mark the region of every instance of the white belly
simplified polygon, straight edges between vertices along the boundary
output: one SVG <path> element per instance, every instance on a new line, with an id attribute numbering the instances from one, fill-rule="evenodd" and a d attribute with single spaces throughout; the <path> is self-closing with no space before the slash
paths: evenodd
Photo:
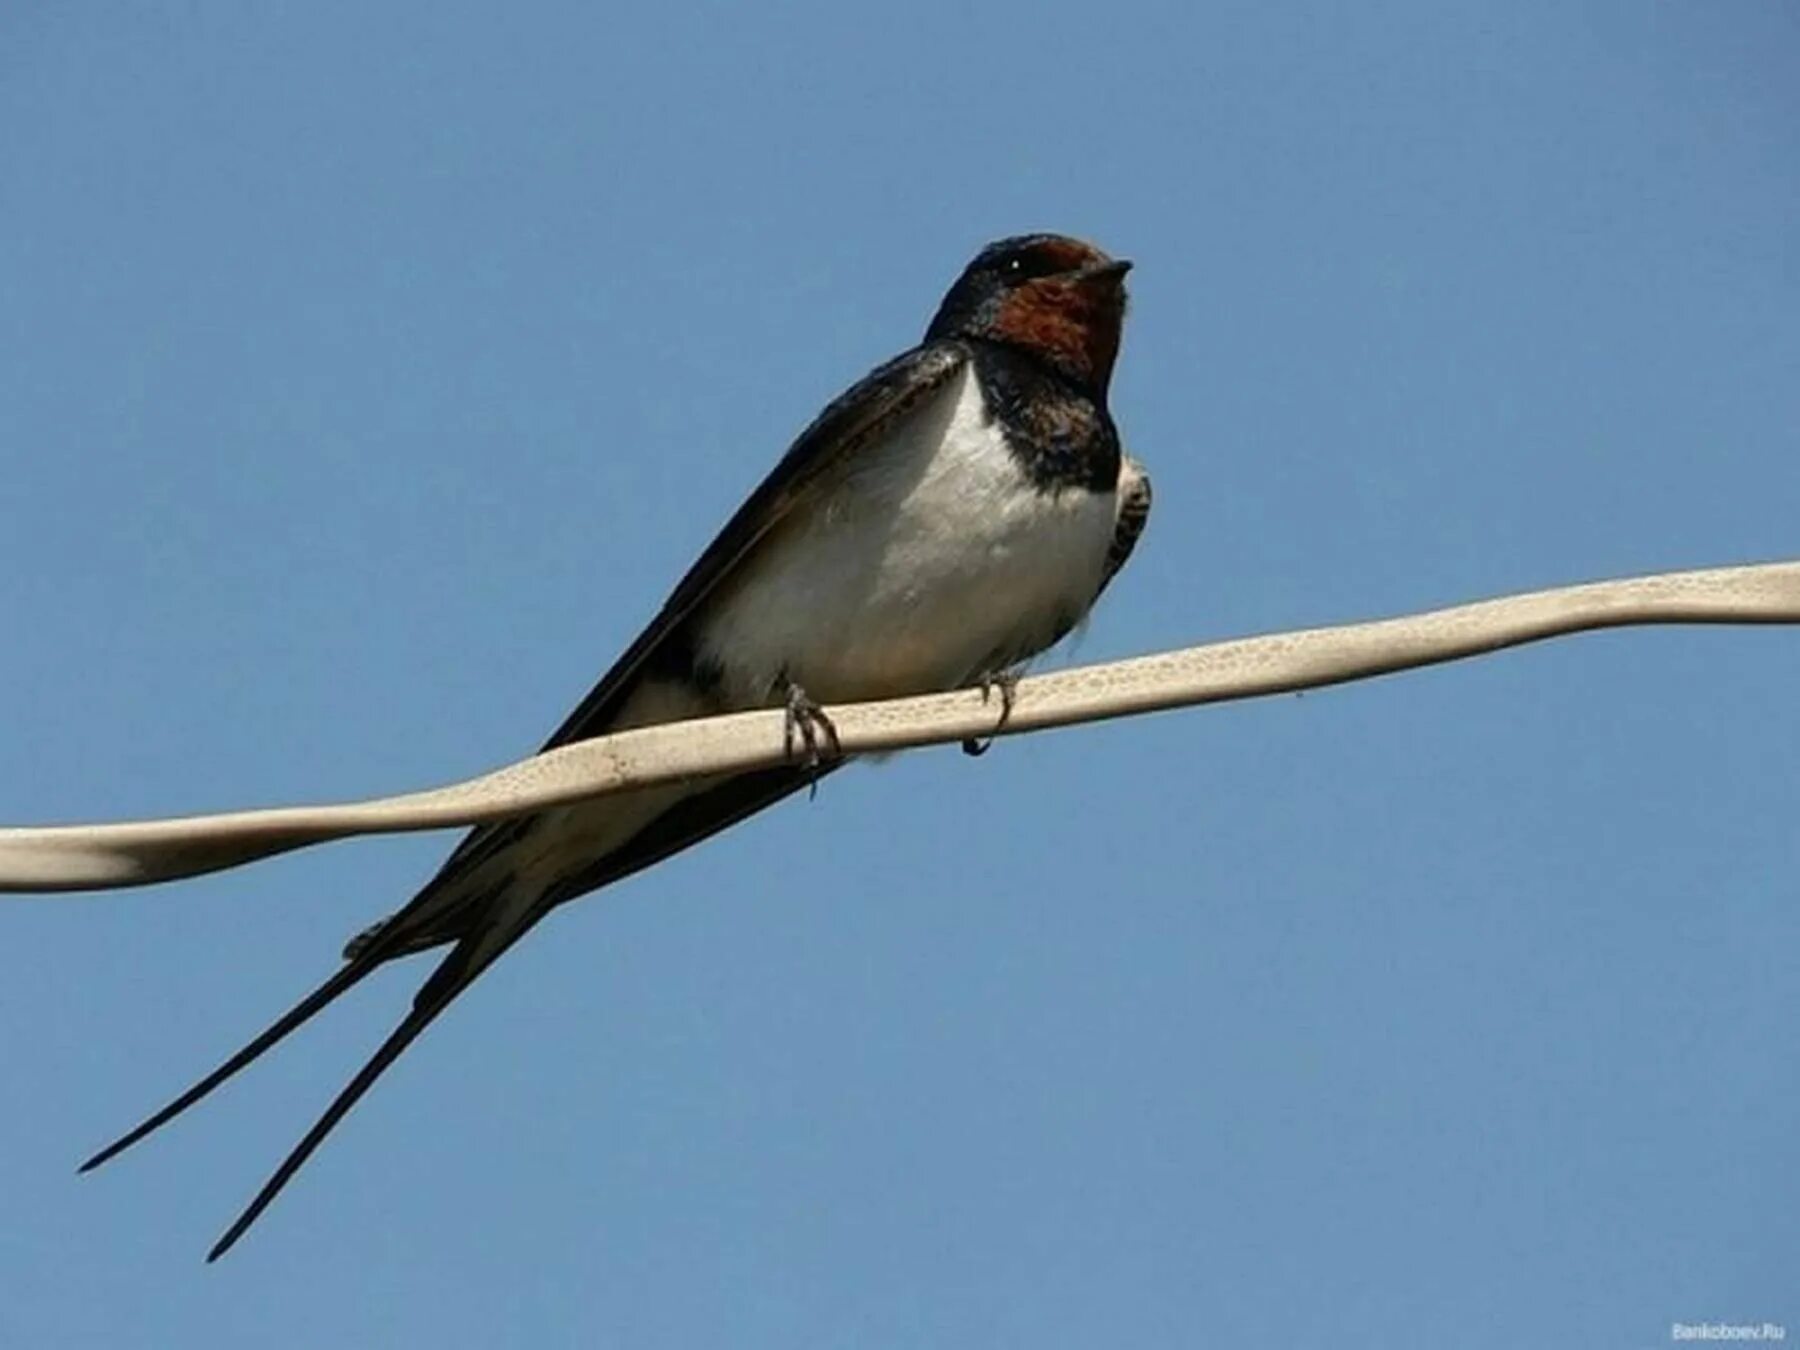
<path id="1" fill-rule="evenodd" d="M 728 701 L 760 704 L 784 675 L 821 701 L 854 701 L 955 687 L 1040 651 L 1089 608 L 1099 588 L 1114 527 L 1114 495 L 1073 488 L 1047 494 L 1029 483 L 985 408 L 974 370 L 966 369 L 892 433 L 878 451 L 873 446 L 760 543 L 734 579 L 711 600 L 699 628 L 701 654 L 723 670 Z"/>

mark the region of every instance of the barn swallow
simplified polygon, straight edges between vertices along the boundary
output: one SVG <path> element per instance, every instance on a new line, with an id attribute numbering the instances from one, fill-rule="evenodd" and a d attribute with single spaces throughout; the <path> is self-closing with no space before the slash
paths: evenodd
<path id="1" fill-rule="evenodd" d="M 546 743 L 546 749 L 635 727 L 761 707 L 786 707 L 803 744 L 781 765 L 556 807 L 472 829 L 409 904 L 351 939 L 337 972 L 217 1069 L 83 1165 L 89 1171 L 170 1121 L 387 962 L 449 946 L 396 1028 L 348 1083 L 208 1254 L 214 1261 L 240 1238 L 351 1107 L 448 1004 L 555 907 L 645 868 L 808 786 L 842 762 L 820 705 L 1007 683 L 1021 664 L 1063 638 L 1084 616 L 1134 547 L 1149 512 L 1149 479 L 1123 452 L 1106 400 L 1126 307 L 1125 263 L 1073 238 L 1040 233 L 994 242 L 969 264 L 945 296 L 921 344 L 880 366 L 824 409 L 702 553 L 653 620 Z"/>

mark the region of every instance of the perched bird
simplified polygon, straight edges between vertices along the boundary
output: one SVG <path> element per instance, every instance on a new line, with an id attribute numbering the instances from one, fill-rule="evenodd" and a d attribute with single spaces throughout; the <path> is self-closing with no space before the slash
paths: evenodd
<path id="1" fill-rule="evenodd" d="M 1070 632 L 1131 552 L 1149 513 L 1149 480 L 1123 452 L 1106 400 L 1127 301 L 1122 281 L 1130 265 L 1073 238 L 1038 233 L 987 246 L 952 285 L 919 345 L 879 367 L 824 409 L 699 557 L 655 618 L 548 741 L 546 749 L 638 726 L 767 706 L 788 708 L 792 763 L 567 805 L 472 829 L 408 905 L 352 938 L 337 972 L 207 1077 L 82 1165 L 93 1169 L 181 1113 L 387 961 L 444 945 L 451 949 L 417 992 L 410 1011 L 325 1111 L 209 1253 L 213 1261 L 239 1239 L 347 1111 L 445 1007 L 553 908 L 646 867 L 809 785 L 842 762 L 820 705 L 998 684 L 1007 703 L 1017 667 Z"/>

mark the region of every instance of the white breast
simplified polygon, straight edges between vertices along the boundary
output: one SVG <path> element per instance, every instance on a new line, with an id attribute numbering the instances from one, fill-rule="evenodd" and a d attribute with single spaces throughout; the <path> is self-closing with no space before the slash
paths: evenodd
<path id="1" fill-rule="evenodd" d="M 700 652 L 723 670 L 732 702 L 762 703 L 784 675 L 821 701 L 848 701 L 955 687 L 1041 650 L 1090 606 L 1099 587 L 1114 526 L 1114 495 L 1073 488 L 1046 493 L 1026 478 L 985 406 L 973 368 L 966 369 L 845 470 L 766 537 L 712 601 L 700 626 Z"/>

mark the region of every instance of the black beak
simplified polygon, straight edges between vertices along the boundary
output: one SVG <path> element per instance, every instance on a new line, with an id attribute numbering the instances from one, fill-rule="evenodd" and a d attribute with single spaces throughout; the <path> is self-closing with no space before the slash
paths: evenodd
<path id="1" fill-rule="evenodd" d="M 1105 263 L 1092 265 L 1082 269 L 1077 275 L 1083 280 L 1102 280 L 1117 283 L 1130 271 L 1133 265 L 1130 260 L 1116 260 Z"/>

